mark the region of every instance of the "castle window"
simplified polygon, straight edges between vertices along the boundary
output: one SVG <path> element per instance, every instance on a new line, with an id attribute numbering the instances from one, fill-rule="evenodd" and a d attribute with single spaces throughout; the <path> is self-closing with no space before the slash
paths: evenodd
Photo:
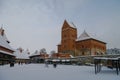
<path id="1" fill-rule="evenodd" d="M 64 45 L 64 48 L 66 48 L 66 45 Z"/>
<path id="2" fill-rule="evenodd" d="M 74 49 L 74 44 L 73 47 Z"/>
<path id="3" fill-rule="evenodd" d="M 64 44 L 66 41 L 67 40 L 64 40 Z"/>
<path id="4" fill-rule="evenodd" d="M 74 43 L 74 40 L 73 41 Z"/>
<path id="5" fill-rule="evenodd" d="M 74 38 L 74 35 L 71 36 Z"/>
<path id="6" fill-rule="evenodd" d="M 82 51 L 82 55 L 85 55 L 84 51 L 83 53 Z"/>
<path id="7" fill-rule="evenodd" d="M 63 36 L 66 37 L 66 35 Z"/>
<path id="8" fill-rule="evenodd" d="M 83 44 L 82 47 L 83 48 L 84 48 Z"/>

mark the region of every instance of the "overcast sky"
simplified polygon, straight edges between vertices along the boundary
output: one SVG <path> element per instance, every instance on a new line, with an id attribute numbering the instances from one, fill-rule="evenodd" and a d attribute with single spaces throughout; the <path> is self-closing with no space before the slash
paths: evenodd
<path id="1" fill-rule="evenodd" d="M 32 53 L 36 50 L 40 50 L 42 48 L 46 48 L 48 54 L 51 50 L 55 50 L 57 53 L 57 44 L 60 43 L 61 39 L 61 28 L 65 19 L 69 21 L 69 22 L 73 22 L 76 26 L 78 30 L 78 38 L 84 30 L 89 33 L 96 35 L 100 38 L 105 42 L 107 43 L 107 48 L 120 48 L 120 0 L 0 0 L 0 25 L 4 24 L 3 25 L 3 29 L 4 28 L 8 39 L 11 41 L 10 45 L 15 49 L 19 47 L 21 47 L 25 49 L 29 49 Z"/>

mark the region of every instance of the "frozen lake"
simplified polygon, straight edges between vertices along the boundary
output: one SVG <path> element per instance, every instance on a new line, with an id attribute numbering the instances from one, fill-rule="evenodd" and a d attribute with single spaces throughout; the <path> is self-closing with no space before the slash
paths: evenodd
<path id="1" fill-rule="evenodd" d="M 96 75 L 95 76 L 94 67 L 92 66 L 83 66 L 67 65 L 58 65 L 57 68 L 53 68 L 52 64 L 51 66 L 50 64 L 48 68 L 43 64 L 27 64 L 27 65 L 25 64 L 21 65 L 15 64 L 15 66 L 13 67 L 9 67 L 9 65 L 0 66 L 0 80 L 120 80 L 120 74 L 118 75 L 117 75 L 115 70 L 112 70 L 104 67 L 101 72 Z"/>

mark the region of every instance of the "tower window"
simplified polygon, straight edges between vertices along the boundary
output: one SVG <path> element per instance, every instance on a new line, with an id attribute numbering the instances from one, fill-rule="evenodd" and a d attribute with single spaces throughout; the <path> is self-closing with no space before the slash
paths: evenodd
<path id="1" fill-rule="evenodd" d="M 74 44 L 73 47 L 74 49 Z"/>
<path id="2" fill-rule="evenodd" d="M 83 48 L 84 48 L 83 44 L 82 47 Z"/>
<path id="3" fill-rule="evenodd" d="M 66 37 L 66 35 L 63 36 Z"/>

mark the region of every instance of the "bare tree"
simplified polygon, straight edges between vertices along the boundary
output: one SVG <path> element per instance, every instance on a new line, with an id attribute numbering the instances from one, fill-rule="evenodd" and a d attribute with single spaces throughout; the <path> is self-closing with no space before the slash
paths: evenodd
<path id="1" fill-rule="evenodd" d="M 50 57 L 52 58 L 52 55 L 56 53 L 53 49 L 50 53 Z"/>
<path id="2" fill-rule="evenodd" d="M 52 54 L 57 53 L 53 50 L 49 53 Z"/>
<path id="3" fill-rule="evenodd" d="M 37 54 L 38 52 L 38 50 L 37 50 L 33 53 Z"/>
<path id="4" fill-rule="evenodd" d="M 47 53 L 45 48 L 41 48 L 43 49 L 40 49 L 40 53 L 42 53 L 46 54 Z"/>

